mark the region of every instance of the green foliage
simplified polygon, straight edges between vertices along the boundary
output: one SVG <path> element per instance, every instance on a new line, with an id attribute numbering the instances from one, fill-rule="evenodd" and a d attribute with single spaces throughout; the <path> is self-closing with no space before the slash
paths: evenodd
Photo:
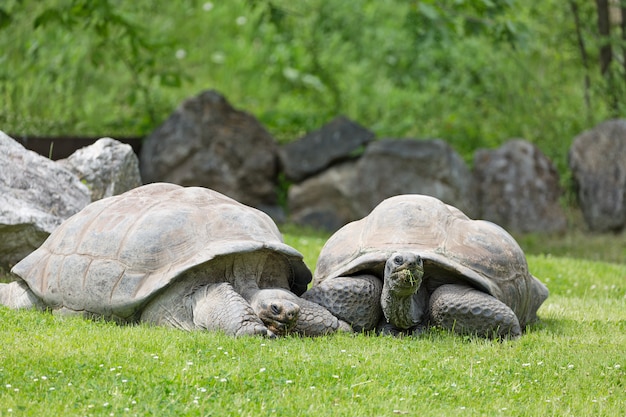
<path id="1" fill-rule="evenodd" d="M 184 99 L 210 87 L 222 91 L 235 106 L 256 114 L 280 142 L 291 141 L 342 113 L 376 132 L 379 137 L 443 138 L 471 163 L 475 149 L 496 147 L 509 138 L 522 137 L 535 143 L 555 162 L 567 185 L 567 151 L 573 137 L 611 114 L 604 100 L 603 77 L 591 73 L 593 112 L 586 112 L 583 79 L 588 72 L 581 63 L 569 5 L 553 0 L 542 2 L 522 2 L 510 0 L 385 1 L 359 0 L 341 3 L 316 0 L 289 2 L 282 0 L 211 2 L 201 0 L 141 2 L 66 0 L 38 2 L 26 0 L 2 6 L 0 40 L 0 128 L 13 134 L 105 134 L 113 136 L 149 134 Z M 592 6 L 584 9 L 585 31 L 593 25 Z"/>
<path id="2" fill-rule="evenodd" d="M 576 416 L 620 415 L 622 411 L 626 361 L 624 350 L 626 343 L 626 266 L 543 256 L 529 256 L 530 271 L 547 282 L 552 293 L 539 312 L 542 321 L 516 341 L 495 342 L 456 336 L 433 330 L 418 338 L 403 338 L 339 335 L 317 338 L 290 337 L 273 340 L 254 338 L 231 338 L 218 333 L 190 332 L 144 326 L 117 326 L 111 323 L 56 316 L 34 311 L 11 311 L 0 307 L 0 415 L 237 415 L 241 416 L 278 415 L 410 415 L 416 411 L 425 416 L 457 415 Z"/>
<path id="3" fill-rule="evenodd" d="M 97 88 L 106 88 L 109 83 L 114 82 L 121 72 L 128 76 L 122 82 L 125 86 L 116 97 L 96 98 L 90 111 L 98 113 L 91 117 L 102 118 L 100 106 L 109 101 L 112 106 L 117 99 L 127 106 L 139 108 L 132 123 L 135 129 L 141 131 L 154 128 L 160 104 L 155 103 L 153 88 L 157 85 L 161 88 L 180 87 L 188 77 L 173 55 L 171 42 L 149 33 L 130 15 L 142 9 L 124 10 L 110 0 L 68 0 L 57 2 L 16 2 L 10 12 L 4 12 L 8 19 L 15 22 L 14 27 L 27 31 L 26 37 L 18 38 L 17 49 L 22 41 L 30 46 L 25 57 L 22 50 L 10 50 L 4 57 L 10 64 L 0 79 L 6 101 L 4 118 L 10 125 L 17 110 L 35 105 L 23 97 L 33 86 L 17 83 L 13 65 L 27 64 L 21 67 L 35 80 L 46 84 L 35 87 L 34 93 L 39 96 L 46 94 L 45 87 L 53 87 L 57 95 L 69 87 L 75 89 L 68 104 L 76 109 L 58 109 L 72 120 L 60 120 L 57 128 L 48 125 L 30 127 L 36 129 L 58 131 L 67 134 L 76 134 L 74 124 L 82 127 L 77 130 L 104 129 L 100 126 L 87 126 L 79 121 L 82 89 L 102 82 Z M 8 37 L 15 34 L 7 29 L 4 33 Z M 103 72 L 103 80 L 93 75 Z M 26 126 L 21 128 L 29 129 L 29 121 L 23 120 Z M 60 43 L 60 48 L 54 46 L 54 42 Z M 120 121 L 110 121 L 114 125 Z M 37 102 L 42 97 L 35 97 Z M 47 100 L 52 103 L 53 98 Z"/>

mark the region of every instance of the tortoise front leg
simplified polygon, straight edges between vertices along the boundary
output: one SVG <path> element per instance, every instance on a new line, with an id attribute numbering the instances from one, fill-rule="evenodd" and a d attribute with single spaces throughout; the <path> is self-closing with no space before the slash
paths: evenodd
<path id="1" fill-rule="evenodd" d="M 248 302 L 228 283 L 221 283 L 202 287 L 193 294 L 193 321 L 198 327 L 210 330 L 221 330 L 228 334 L 236 336 L 255 335 L 275 337 L 258 316 Z"/>
<path id="2" fill-rule="evenodd" d="M 294 331 L 299 334 L 307 336 L 318 336 L 333 333 L 339 331 L 352 332 L 351 326 L 347 323 L 339 319 L 321 305 L 305 299 L 299 298 L 296 302 L 300 308 L 300 313 Z"/>
<path id="3" fill-rule="evenodd" d="M 358 275 L 360 276 L 340 277 L 326 280 L 304 293 L 301 297 L 322 306 L 339 319 L 350 324 L 356 332 L 374 330 L 382 317 L 380 302 L 382 287 L 381 280 L 372 275 Z"/>
<path id="4" fill-rule="evenodd" d="M 269 331 L 247 301 L 228 283 L 202 285 L 192 291 L 184 285 L 173 285 L 145 306 L 141 315 L 141 321 L 153 324 L 178 328 L 186 330 L 197 330 L 220 331 L 232 336 L 255 335 L 274 337 L 273 333 Z"/>
<path id="5" fill-rule="evenodd" d="M 431 324 L 462 334 L 476 335 L 488 338 L 517 337 L 521 335 L 521 331 L 519 321 L 512 309 L 494 297 L 488 294 L 468 286 L 456 284 L 441 285 L 432 293 L 429 303 L 429 309 Z"/>

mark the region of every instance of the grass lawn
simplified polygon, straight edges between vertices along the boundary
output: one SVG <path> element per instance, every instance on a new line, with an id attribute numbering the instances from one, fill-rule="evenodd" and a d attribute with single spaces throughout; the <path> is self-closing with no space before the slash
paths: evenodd
<path id="1" fill-rule="evenodd" d="M 289 337 L 275 340 L 256 338 L 235 339 L 216 333 L 188 332 L 144 326 L 123 327 L 104 322 L 61 317 L 33 311 L 13 311 L 0 307 L 0 416 L 42 415 L 93 416 L 124 415 L 230 415 L 245 416 L 286 415 L 389 416 L 393 415 L 452 416 L 614 416 L 626 414 L 626 264 L 603 262 L 548 255 L 528 255 L 531 272 L 546 282 L 552 293 L 538 313 L 542 320 L 517 341 L 496 342 L 455 336 L 434 330 L 418 338 L 397 338 L 362 335 L 335 335 L 318 338 Z M 292 228 L 286 232 L 286 241 L 301 250 L 312 267 L 326 235 Z"/>

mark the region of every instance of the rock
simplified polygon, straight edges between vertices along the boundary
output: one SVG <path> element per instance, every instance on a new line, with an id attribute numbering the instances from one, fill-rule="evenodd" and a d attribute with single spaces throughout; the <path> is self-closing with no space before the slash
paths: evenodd
<path id="1" fill-rule="evenodd" d="M 34 152 L 28 150 L 0 130 L 0 266 L 8 270 L 12 266 L 41 245 L 50 233 L 64 220 L 79 211 L 91 201 L 89 191 L 73 173 L 57 163 Z"/>
<path id="2" fill-rule="evenodd" d="M 534 144 L 522 139 L 515 139 L 507 142 L 495 150 L 479 150 L 475 152 L 473 174 L 475 179 L 478 211 L 478 217 L 494 222 L 511 232 L 525 233 L 530 232 L 561 232 L 566 228 L 567 222 L 559 200 L 562 193 L 557 170 L 548 158 Z"/>
<path id="3" fill-rule="evenodd" d="M 140 166 L 142 178 L 145 183 L 164 181 L 186 186 L 202 186 L 216 190 L 245 204 L 272 212 L 279 211 L 277 189 L 279 167 L 278 146 L 273 138 L 259 122 L 250 114 L 234 109 L 223 96 L 212 89 L 183 102 L 173 114 L 145 140 L 140 156 Z"/>
<path id="4" fill-rule="evenodd" d="M 590 230 L 598 232 L 621 231 L 626 225 L 626 119 L 616 119 L 604 122 L 589 130 L 582 133 L 575 138 L 570 148 L 568 156 L 569 164 L 576 187 L 578 201 L 585 220 Z"/>
<path id="5" fill-rule="evenodd" d="M 375 137 L 374 133 L 344 117 L 338 117 L 321 128 L 308 134 L 297 140 L 281 147 L 279 153 L 286 178 L 297 183 L 320 172 L 331 165 L 348 159 L 360 150 Z"/>
<path id="6" fill-rule="evenodd" d="M 101 138 L 93 144 L 77 150 L 67 158 L 57 161 L 78 176 L 79 180 L 87 185 L 91 192 L 91 200 L 95 201 L 107 197 L 120 194 L 141 185 L 138 159 L 131 146 L 110 138 Z"/>
<path id="7" fill-rule="evenodd" d="M 471 191 L 472 180 L 470 171 L 460 156 L 453 151 L 451 147 L 441 140 L 399 140 L 387 139 L 371 143 L 360 158 L 356 161 L 347 162 L 333 167 L 290 188 L 288 198 L 291 220 L 297 224 L 322 228 L 329 231 L 334 231 L 348 222 L 364 217 L 381 201 L 393 195 L 414 193 L 431 195 L 457 207 L 469 214 L 473 211 L 473 201 Z"/>
<path id="8" fill-rule="evenodd" d="M 329 168 L 321 173 L 298 184 L 293 184 L 289 189 L 288 196 L 289 218 L 293 223 L 329 231 L 335 231 L 345 224 L 360 217 L 363 210 L 356 206 L 352 187 L 356 180 L 354 175 L 357 175 L 356 162 L 348 161 Z"/>
<path id="9" fill-rule="evenodd" d="M 355 185 L 357 203 L 363 209 L 362 216 L 366 215 L 383 200 L 394 195 L 405 194 L 422 194 L 432 196 L 458 208 L 472 218 L 474 211 L 475 203 L 472 191 L 472 179 L 471 172 L 459 154 L 442 140 L 386 139 L 374 142 L 368 147 L 358 163 L 358 181 Z"/>

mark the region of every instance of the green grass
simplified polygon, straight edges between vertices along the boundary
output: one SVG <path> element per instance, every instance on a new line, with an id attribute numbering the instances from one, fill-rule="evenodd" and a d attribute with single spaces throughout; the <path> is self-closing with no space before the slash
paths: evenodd
<path id="1" fill-rule="evenodd" d="M 433 330 L 418 338 L 397 338 L 362 335 L 335 335 L 318 338 L 289 337 L 275 340 L 255 338 L 234 339 L 218 333 L 187 332 L 144 326 L 118 326 L 110 323 L 57 316 L 33 311 L 13 311 L 0 307 L 0 416 L 27 415 L 199 415 L 263 416 L 268 415 L 344 415 L 505 416 L 623 416 L 626 391 L 626 265 L 543 255 L 528 255 L 531 271 L 548 285 L 552 293 L 538 313 L 542 320 L 517 341 L 496 342 L 460 337 Z M 314 259 L 324 241 L 324 235 L 312 231 L 297 233 L 295 227 L 286 234 L 286 241 Z"/>

